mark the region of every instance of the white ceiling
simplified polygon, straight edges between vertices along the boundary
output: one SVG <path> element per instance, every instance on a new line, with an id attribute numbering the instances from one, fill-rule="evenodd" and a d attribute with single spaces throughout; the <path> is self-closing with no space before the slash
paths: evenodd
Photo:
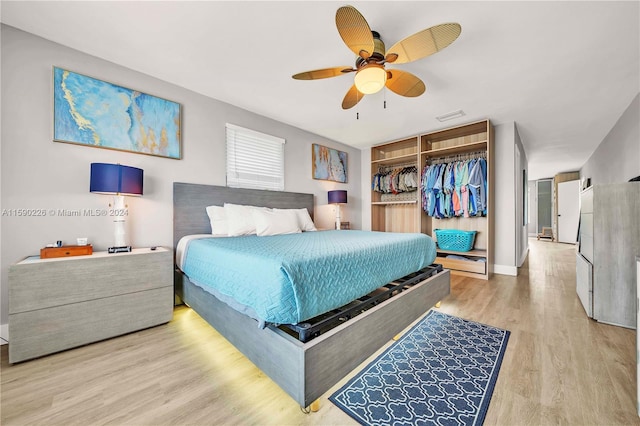
<path id="1" fill-rule="evenodd" d="M 417 98 L 403 98 L 389 91 L 367 96 L 353 110 L 341 110 L 342 99 L 352 83 L 353 74 L 316 81 L 294 81 L 290 75 L 308 70 L 354 64 L 353 54 L 343 43 L 335 27 L 335 12 L 342 2 L 270 2 L 168 1 L 116 2 L 1 1 L 1 22 L 254 112 L 349 145 L 362 148 L 411 135 L 489 117 L 494 124 L 516 122 L 528 156 L 530 180 L 553 176 L 559 172 L 577 170 L 584 164 L 640 90 L 640 10 L 638 1 L 496 2 L 365 1 L 352 3 L 388 45 L 425 28 L 445 22 L 460 22 L 463 34 L 450 46 L 437 54 L 413 63 L 387 66 L 412 72 L 425 82 L 428 92 Z M 466 116 L 443 124 L 434 117 L 459 109 L 465 110 Z"/>

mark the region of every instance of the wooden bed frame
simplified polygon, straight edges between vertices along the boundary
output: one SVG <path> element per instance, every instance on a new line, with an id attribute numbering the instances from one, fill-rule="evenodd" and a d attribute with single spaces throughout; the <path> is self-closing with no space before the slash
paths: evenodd
<path id="1" fill-rule="evenodd" d="M 175 280 L 175 290 L 177 295 L 276 383 L 302 407 L 309 406 L 356 367 L 439 301 L 450 293 L 450 278 L 447 270 L 425 280 L 308 342 L 303 343 L 276 327 L 259 328 L 256 320 L 238 312 L 192 283 L 176 267 Z M 211 233 L 210 223 L 205 210 L 206 206 L 229 203 L 281 208 L 307 208 L 313 219 L 313 194 L 308 194 L 242 189 L 196 184 L 174 183 L 174 248 L 184 235 Z"/>

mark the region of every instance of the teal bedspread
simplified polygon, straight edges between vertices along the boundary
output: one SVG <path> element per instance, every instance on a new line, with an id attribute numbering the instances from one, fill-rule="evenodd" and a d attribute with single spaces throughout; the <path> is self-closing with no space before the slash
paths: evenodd
<path id="1" fill-rule="evenodd" d="M 436 245 L 428 235 L 420 234 L 352 231 L 324 231 L 262 237 L 254 235 L 228 238 L 208 238 L 191 241 L 187 249 L 182 269 L 193 283 L 214 294 L 233 299 L 236 303 L 253 311 L 258 320 L 278 324 L 295 324 L 344 305 L 391 281 L 428 266 L 436 259 Z"/>

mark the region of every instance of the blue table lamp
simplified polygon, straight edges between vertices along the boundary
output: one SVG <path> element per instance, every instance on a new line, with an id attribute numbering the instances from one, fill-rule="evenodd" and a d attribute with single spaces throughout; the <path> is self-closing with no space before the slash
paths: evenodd
<path id="1" fill-rule="evenodd" d="M 124 200 L 124 195 L 135 196 L 141 196 L 143 193 L 143 170 L 138 168 L 118 164 L 96 163 L 91 163 L 90 192 L 102 194 L 113 195 L 114 199 L 112 205 L 115 229 L 114 240 L 114 247 L 110 248 L 110 252 L 114 249 L 123 249 L 121 251 L 130 251 L 131 247 L 128 245 L 126 228 L 126 218 L 128 214 L 127 207 Z"/>
<path id="2" fill-rule="evenodd" d="M 347 204 L 347 190 L 334 190 L 332 191 L 328 191 L 328 204 L 336 204 L 336 229 L 339 230 L 341 229 L 340 204 Z"/>

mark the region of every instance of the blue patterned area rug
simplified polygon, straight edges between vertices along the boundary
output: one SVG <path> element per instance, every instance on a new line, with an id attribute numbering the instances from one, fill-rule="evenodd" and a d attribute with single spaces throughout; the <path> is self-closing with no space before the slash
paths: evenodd
<path id="1" fill-rule="evenodd" d="M 506 347 L 511 332 L 431 310 L 420 322 L 328 399 L 363 425 L 481 425 L 484 421 Z"/>

